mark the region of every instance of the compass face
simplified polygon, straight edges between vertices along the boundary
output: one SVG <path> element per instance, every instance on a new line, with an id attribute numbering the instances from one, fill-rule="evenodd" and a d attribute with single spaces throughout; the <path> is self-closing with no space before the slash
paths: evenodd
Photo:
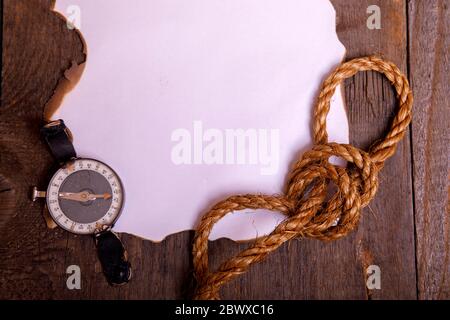
<path id="1" fill-rule="evenodd" d="M 80 234 L 91 234 L 113 225 L 119 216 L 123 205 L 124 194 L 122 184 L 117 174 L 108 166 L 100 161 L 89 159 L 77 159 L 67 164 L 62 168 L 58 170 L 51 180 L 47 192 L 47 205 L 50 213 L 55 222 L 64 229 L 73 233 Z"/>

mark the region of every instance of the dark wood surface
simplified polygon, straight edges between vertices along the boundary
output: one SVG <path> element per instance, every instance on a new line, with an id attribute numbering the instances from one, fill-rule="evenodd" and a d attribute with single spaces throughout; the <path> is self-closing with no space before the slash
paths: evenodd
<path id="1" fill-rule="evenodd" d="M 408 5 L 410 37 L 409 44 L 410 64 L 410 76 L 416 100 L 415 109 L 415 118 L 412 129 L 415 219 L 417 246 L 416 254 L 418 279 L 417 283 L 419 298 L 426 299 L 450 299 L 449 234 L 449 180 L 450 176 L 449 165 L 449 150 L 450 140 L 449 132 L 450 116 L 449 99 L 450 87 L 449 83 L 450 65 L 449 51 L 450 47 L 450 1 L 412 1 Z"/>
<path id="2" fill-rule="evenodd" d="M 448 183 L 449 179 L 449 106 L 447 96 L 449 92 L 449 1 L 400 1 L 333 0 L 337 15 L 337 30 L 349 58 L 377 53 L 394 62 L 410 77 L 415 96 L 414 118 L 411 132 L 400 145 L 395 156 L 388 160 L 380 178 L 381 182 L 377 197 L 365 211 L 359 228 L 347 238 L 331 243 L 302 239 L 284 245 L 262 263 L 251 268 L 250 272 L 225 286 L 222 297 L 232 299 L 450 299 Z M 53 0 L 5 0 L 3 15 L 2 85 L 0 120 L 0 299 L 146 299 L 189 298 L 193 288 L 191 250 L 193 232 L 184 232 L 171 236 L 161 243 L 153 243 L 127 234 L 120 235 L 127 246 L 134 269 L 134 280 L 125 287 L 111 288 L 104 282 L 91 238 L 75 236 L 61 230 L 47 230 L 42 215 L 43 205 L 29 201 L 30 185 L 45 186 L 52 160 L 38 134 L 45 106 L 54 94 L 70 84 L 70 69 L 84 63 L 83 43 L 76 32 L 68 30 L 62 17 L 51 11 Z M 396 97 L 388 81 L 378 74 L 368 72 L 345 82 L 345 96 L 350 122 L 352 143 L 365 148 L 383 135 L 396 108 Z M 220 240 L 211 243 L 211 263 L 213 267 L 244 248 L 246 244 Z M 66 268 L 72 264 L 80 265 L 82 273 L 82 289 L 70 291 L 66 287 Z M 381 267 L 381 290 L 367 290 L 365 269 L 372 263 Z M 373 3 L 381 7 L 382 30 L 370 30 L 366 27 L 367 7 Z"/>

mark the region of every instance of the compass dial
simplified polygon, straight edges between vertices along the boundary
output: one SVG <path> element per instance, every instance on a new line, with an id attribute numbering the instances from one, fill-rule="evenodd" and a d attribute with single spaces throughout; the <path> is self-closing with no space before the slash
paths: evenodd
<path id="1" fill-rule="evenodd" d="M 123 205 L 124 196 L 122 184 L 117 174 L 108 166 L 100 161 L 89 159 L 78 159 L 68 163 L 62 168 L 58 170 L 51 180 L 47 192 L 47 205 L 50 213 L 55 222 L 64 229 L 73 233 L 80 234 L 91 234 L 102 230 L 106 227 L 112 226 L 119 216 Z"/>

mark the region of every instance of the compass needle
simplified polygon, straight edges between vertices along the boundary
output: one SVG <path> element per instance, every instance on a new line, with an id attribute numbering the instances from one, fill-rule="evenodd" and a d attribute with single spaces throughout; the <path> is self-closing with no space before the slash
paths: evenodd
<path id="1" fill-rule="evenodd" d="M 67 200 L 69 200 L 81 202 L 86 202 L 93 201 L 99 199 L 101 199 L 108 200 L 112 198 L 112 195 L 108 193 L 100 194 L 92 194 L 88 192 L 71 193 L 69 192 L 60 192 L 59 194 L 59 198 Z"/>
<path id="2" fill-rule="evenodd" d="M 102 199 L 107 200 L 111 198 L 112 197 L 109 193 L 106 193 L 102 194 L 89 194 L 88 197 L 89 200 L 93 200 Z"/>

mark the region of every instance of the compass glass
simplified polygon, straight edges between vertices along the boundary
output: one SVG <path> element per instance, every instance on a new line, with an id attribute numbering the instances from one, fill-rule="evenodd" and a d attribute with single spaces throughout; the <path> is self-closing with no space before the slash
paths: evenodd
<path id="1" fill-rule="evenodd" d="M 91 234 L 104 229 L 113 225 L 120 214 L 123 204 L 123 189 L 122 184 L 117 174 L 107 165 L 99 161 L 91 159 L 77 159 L 67 164 L 62 168 L 58 170 L 51 180 L 47 192 L 47 206 L 52 217 L 59 226 L 71 232 L 79 234 Z"/>

